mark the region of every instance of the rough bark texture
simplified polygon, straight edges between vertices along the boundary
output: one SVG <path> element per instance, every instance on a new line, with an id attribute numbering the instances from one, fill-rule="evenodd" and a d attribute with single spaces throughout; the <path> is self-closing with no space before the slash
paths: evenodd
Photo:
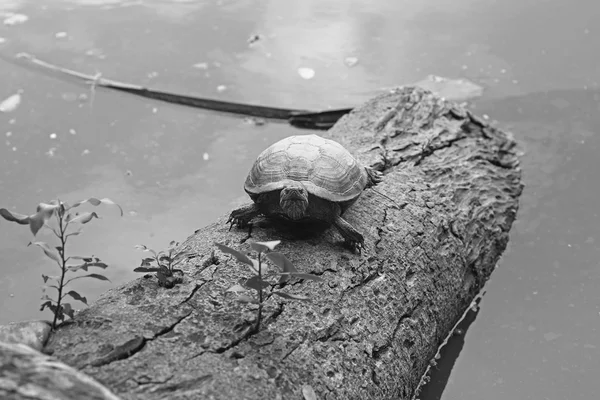
<path id="1" fill-rule="evenodd" d="M 158 287 L 155 278 L 139 279 L 107 292 L 92 306 L 77 315 L 73 324 L 62 327 L 49 341 L 48 349 L 60 360 L 91 375 L 125 399 L 302 399 L 314 391 L 319 399 L 410 399 L 435 350 L 489 277 L 507 243 L 509 230 L 515 217 L 522 188 L 514 141 L 506 134 L 486 125 L 463 109 L 420 89 L 406 88 L 376 98 L 353 111 L 322 136 L 339 141 L 363 162 L 385 172 L 384 181 L 374 190 L 367 190 L 344 217 L 364 234 L 367 247 L 360 256 L 343 247 L 341 237 L 331 229 L 307 235 L 268 221 L 254 225 L 252 240 L 283 240 L 277 250 L 285 254 L 299 270 L 322 276 L 326 283 L 307 281 L 290 283 L 283 291 L 312 295 L 312 303 L 286 301 L 278 297 L 270 298 L 263 313 L 263 322 L 259 334 L 248 334 L 256 308 L 234 301 L 235 294 L 224 292 L 242 276 L 249 277 L 247 269 L 219 251 L 212 257 L 215 241 L 246 251 L 247 231 L 227 228 L 225 215 L 215 223 L 196 232 L 183 246 L 196 250 L 203 257 L 185 266 L 185 283 L 170 290 Z"/>
<path id="2" fill-rule="evenodd" d="M 0 399 L 9 400 L 41 399 L 46 400 L 120 400 L 114 394 L 87 375 L 61 363 L 48 356 L 41 353 L 24 344 L 11 344 L 0 342 Z"/>
<path id="3" fill-rule="evenodd" d="M 51 327 L 49 323 L 42 321 L 25 321 L 23 322 L 10 323 L 6 325 L 0 326 L 0 342 L 25 344 L 34 349 L 39 351 L 42 350 L 51 332 Z"/>

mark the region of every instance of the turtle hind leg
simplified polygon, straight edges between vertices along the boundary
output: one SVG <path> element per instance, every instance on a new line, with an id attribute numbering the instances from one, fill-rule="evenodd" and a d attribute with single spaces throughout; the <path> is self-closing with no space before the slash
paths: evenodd
<path id="1" fill-rule="evenodd" d="M 368 188 L 376 185 L 381 182 L 383 178 L 383 174 L 380 172 L 370 167 L 364 167 L 366 172 L 367 172 L 368 178 L 366 188 Z"/>
<path id="2" fill-rule="evenodd" d="M 252 203 L 241 207 L 236 209 L 232 211 L 226 223 L 231 223 L 230 228 L 234 225 L 240 228 L 246 227 L 251 220 L 261 214 L 261 211 L 256 203 Z"/>
<path id="3" fill-rule="evenodd" d="M 334 219 L 333 224 L 340 233 L 345 240 L 346 244 L 353 250 L 358 250 L 359 254 L 364 247 L 364 239 L 363 235 L 359 232 L 349 223 L 340 216 L 338 216 Z"/>

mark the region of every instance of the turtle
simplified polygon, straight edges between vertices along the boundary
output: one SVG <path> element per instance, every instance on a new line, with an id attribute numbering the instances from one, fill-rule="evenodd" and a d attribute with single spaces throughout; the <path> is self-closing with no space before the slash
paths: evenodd
<path id="1" fill-rule="evenodd" d="M 291 136 L 280 140 L 263 151 L 257 158 L 250 170 L 245 182 L 244 189 L 253 202 L 232 211 L 227 222 L 233 226 L 244 227 L 253 219 L 260 215 L 279 218 L 292 222 L 309 221 L 319 221 L 335 227 L 351 248 L 360 251 L 364 246 L 364 236 L 342 217 L 343 213 L 357 200 L 364 190 L 379 183 L 382 179 L 381 173 L 370 167 L 361 165 L 342 145 L 335 141 L 312 134 Z"/>

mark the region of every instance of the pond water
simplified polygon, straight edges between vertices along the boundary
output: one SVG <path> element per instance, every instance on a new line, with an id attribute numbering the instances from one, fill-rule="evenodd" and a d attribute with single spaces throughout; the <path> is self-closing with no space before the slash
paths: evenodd
<path id="1" fill-rule="evenodd" d="M 483 96 L 470 103 L 475 112 L 496 121 L 499 127 L 513 132 L 522 147 L 525 189 L 509 246 L 490 281 L 477 318 L 467 332 L 444 391 L 427 388 L 423 399 L 596 399 L 600 366 L 600 219 L 597 208 L 600 185 L 600 33 L 597 23 L 600 7 L 595 0 L 570 3 L 559 0 L 330 0 L 287 2 L 275 0 L 243 0 L 199 1 L 170 0 L 107 1 L 98 0 L 0 1 L 0 54 L 8 59 L 21 51 L 77 71 L 173 92 L 271 106 L 320 110 L 358 105 L 374 95 L 379 89 L 418 81 L 430 74 L 468 79 L 484 88 Z M 105 272 L 112 282 L 84 281 L 74 287 L 92 300 L 109 287 L 133 279 L 142 254 L 133 249 L 136 243 L 162 249 L 172 240 L 183 240 L 195 230 L 227 212 L 243 198 L 242 182 L 256 154 L 270 143 L 299 131 L 284 124 L 253 125 L 239 118 L 154 101 L 77 84 L 0 60 L 0 101 L 22 90 L 20 107 L 0 115 L 0 206 L 29 215 L 38 203 L 58 197 L 71 202 L 92 196 L 113 198 L 126 210 L 123 218 L 111 207 L 94 208 L 102 218 L 86 225 L 83 235 L 72 239 L 72 253 L 98 256 L 111 265 Z M 1 221 L 0 226 L 0 323 L 49 316 L 38 311 L 42 273 L 55 274 L 52 265 L 37 248 L 25 247 L 32 237 L 27 228 Z M 248 38 L 259 34 L 259 41 L 249 46 Z M 310 70 L 315 72 L 310 80 L 300 75 Z"/>

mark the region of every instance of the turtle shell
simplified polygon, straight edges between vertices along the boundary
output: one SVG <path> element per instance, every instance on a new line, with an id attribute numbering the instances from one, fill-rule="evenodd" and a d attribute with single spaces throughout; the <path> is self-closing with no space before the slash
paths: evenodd
<path id="1" fill-rule="evenodd" d="M 368 181 L 368 176 L 363 166 L 341 145 L 334 141 L 313 134 L 287 137 L 272 145 L 260 154 L 251 169 L 245 183 L 245 189 L 250 196 L 282 189 L 292 181 L 301 182 L 309 193 L 321 198 L 335 202 L 345 202 L 357 198 L 363 191 Z"/>

